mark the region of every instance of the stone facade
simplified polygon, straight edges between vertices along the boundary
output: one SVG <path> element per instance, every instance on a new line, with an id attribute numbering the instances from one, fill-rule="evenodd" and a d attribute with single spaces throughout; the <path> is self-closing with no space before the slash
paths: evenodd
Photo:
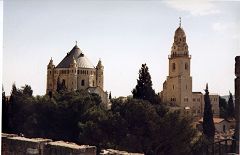
<path id="1" fill-rule="evenodd" d="M 83 145 L 78 145 L 74 143 L 72 143 L 60 141 L 53 142 L 53 141 L 49 139 L 35 138 L 26 138 L 11 134 L 6 134 L 2 133 L 2 152 L 1 150 L 2 155 L 70 155 L 68 154 L 75 155 L 96 155 L 96 148 L 95 146 Z"/>
<path id="2" fill-rule="evenodd" d="M 240 125 L 239 125 L 240 109 L 240 105 L 239 107 L 240 101 L 240 56 L 236 56 L 235 59 L 235 76 L 236 74 L 235 83 L 235 114 L 236 122 L 235 133 L 235 137 L 237 141 L 236 146 L 237 144 L 236 149 L 237 147 L 236 153 L 239 153 L 239 131 Z"/>
<path id="3" fill-rule="evenodd" d="M 56 66 L 53 63 L 52 57 L 47 67 L 47 86 L 46 93 L 49 94 L 55 93 L 57 90 L 58 85 L 61 85 L 66 88 L 67 91 L 83 90 L 87 90 L 93 92 L 93 89 L 98 89 L 95 92 L 99 94 L 100 97 L 101 95 L 102 101 L 106 104 L 108 104 L 108 96 L 107 92 L 104 91 L 104 67 L 101 60 L 98 61 L 98 63 L 95 67 L 76 44 L 71 51 L 67 53 L 67 54 L 61 62 Z"/>
<path id="4" fill-rule="evenodd" d="M 179 107 L 174 109 L 179 109 L 186 110 L 191 113 L 195 116 L 202 116 L 204 107 L 204 95 L 200 92 L 192 92 L 192 78 L 190 73 L 191 65 L 191 55 L 189 55 L 188 46 L 186 41 L 186 37 L 185 33 L 181 25 L 175 30 L 174 41 L 171 49 L 171 53 L 168 57 L 169 61 L 169 74 L 166 80 L 163 84 L 163 89 L 161 93 L 160 92 L 161 100 L 165 103 L 167 103 L 173 107 Z M 216 117 L 218 117 L 220 112 L 219 107 L 219 95 L 212 95 L 211 93 L 210 98 L 212 106 L 213 114 Z"/>

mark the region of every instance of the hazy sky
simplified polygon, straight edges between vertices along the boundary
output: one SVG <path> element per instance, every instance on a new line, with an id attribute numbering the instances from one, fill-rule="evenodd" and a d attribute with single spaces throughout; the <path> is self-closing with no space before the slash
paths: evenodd
<path id="1" fill-rule="evenodd" d="M 142 63 L 147 63 L 153 82 L 153 87 L 157 93 L 162 90 L 162 85 L 168 74 L 168 57 L 173 41 L 174 33 L 179 24 L 179 17 L 182 16 L 182 26 L 187 36 L 187 41 L 189 48 L 189 52 L 192 56 L 191 63 L 191 74 L 193 78 L 193 91 L 203 91 L 207 82 L 209 83 L 209 87 L 210 93 L 217 93 L 221 95 L 227 95 L 229 90 L 234 93 L 234 59 L 236 55 L 240 55 L 240 2 L 208 1 L 165 1 L 143 0 L 98 0 L 94 1 L 64 0 L 5 0 L 3 6 L 4 10 L 3 27 L 3 68 L 2 72 L 3 76 L 3 85 L 7 94 L 10 93 L 12 84 L 15 82 L 18 88 L 28 83 L 31 86 L 35 94 L 43 95 L 46 90 L 46 82 L 47 64 L 52 56 L 55 65 L 57 65 L 72 48 L 77 40 L 78 45 L 95 66 L 100 57 L 105 68 L 104 73 L 104 89 L 112 92 L 112 96 L 125 96 L 130 95 L 132 90 L 135 86 L 138 73 Z"/>

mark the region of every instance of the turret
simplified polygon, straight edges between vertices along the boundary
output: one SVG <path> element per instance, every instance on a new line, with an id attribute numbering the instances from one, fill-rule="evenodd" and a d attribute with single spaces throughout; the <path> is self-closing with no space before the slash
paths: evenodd
<path id="1" fill-rule="evenodd" d="M 55 64 L 54 66 L 53 62 L 52 58 L 51 58 L 47 67 L 47 88 L 46 93 L 48 94 L 53 92 L 54 88 L 54 72 Z"/>
<path id="2" fill-rule="evenodd" d="M 104 74 L 103 76 L 104 66 L 103 67 L 102 62 L 103 61 L 99 60 L 97 65 L 96 68 L 96 76 L 97 86 L 101 87 L 103 90 L 103 86 Z"/>
<path id="3" fill-rule="evenodd" d="M 73 56 L 70 64 L 69 72 L 69 76 L 68 87 L 69 85 L 68 89 L 69 91 L 73 91 L 77 90 L 77 70 L 78 68 L 77 63 L 74 57 Z"/>

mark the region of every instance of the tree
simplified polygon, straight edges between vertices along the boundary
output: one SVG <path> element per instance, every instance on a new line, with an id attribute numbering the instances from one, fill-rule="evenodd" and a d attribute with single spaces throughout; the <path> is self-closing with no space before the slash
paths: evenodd
<path id="1" fill-rule="evenodd" d="M 9 127 L 8 125 L 9 121 L 8 108 L 8 101 L 5 95 L 5 92 L 2 86 L 2 130 L 3 132 L 7 132 L 9 131 Z"/>
<path id="2" fill-rule="evenodd" d="M 142 152 L 149 155 L 156 154 L 169 154 L 174 155 L 189 154 L 190 144 L 194 138 L 196 132 L 191 126 L 191 121 L 189 118 L 180 116 L 180 113 L 176 112 L 172 113 L 173 112 L 165 113 L 163 116 L 158 113 L 157 106 L 153 104 L 149 104 L 149 101 L 130 98 L 126 100 L 118 99 L 112 99 L 112 107 L 111 111 L 113 116 L 110 118 L 111 126 L 110 126 L 112 130 L 109 130 L 110 141 L 116 146 L 114 147 L 121 150 L 125 150 L 131 152 Z"/>
<path id="3" fill-rule="evenodd" d="M 111 91 L 109 95 L 109 100 L 113 99 L 112 98 Z"/>
<path id="4" fill-rule="evenodd" d="M 231 92 L 229 92 L 229 96 L 228 105 L 228 111 L 227 109 L 228 113 L 228 117 L 233 118 L 234 118 L 234 108 L 233 97 Z"/>
<path id="5" fill-rule="evenodd" d="M 133 98 L 137 99 L 141 99 L 151 101 L 149 102 L 154 102 L 156 98 L 154 97 L 156 96 L 155 92 L 152 87 L 151 75 L 150 74 L 148 70 L 148 68 L 146 64 L 142 64 L 142 66 L 140 70 L 139 71 L 139 79 L 137 80 L 137 84 L 135 88 L 134 88 L 132 92 L 133 96 Z"/>
<path id="6" fill-rule="evenodd" d="M 220 96 L 219 97 L 219 101 L 220 115 L 221 118 L 227 118 L 228 114 L 227 111 L 228 113 L 227 104 L 227 103 L 225 99 Z"/>
<path id="7" fill-rule="evenodd" d="M 22 92 L 23 94 L 28 96 L 32 96 L 33 92 L 33 90 L 32 90 L 30 85 L 24 85 L 26 86 L 22 87 Z"/>
<path id="8" fill-rule="evenodd" d="M 203 132 L 207 139 L 212 140 L 210 141 L 214 140 L 215 130 L 215 128 L 213 118 L 212 108 L 209 96 L 208 85 L 208 83 L 206 86 L 204 98 L 205 105 L 204 106 L 203 126 Z"/>

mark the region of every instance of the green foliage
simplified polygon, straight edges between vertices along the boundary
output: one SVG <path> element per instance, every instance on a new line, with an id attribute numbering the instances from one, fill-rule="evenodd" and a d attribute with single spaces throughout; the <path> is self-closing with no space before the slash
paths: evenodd
<path id="1" fill-rule="evenodd" d="M 162 104 L 150 104 L 150 102 L 146 100 L 128 98 L 127 100 L 119 99 L 112 99 L 112 110 L 104 109 L 101 103 L 101 98 L 95 94 L 90 94 L 86 91 L 80 91 L 60 93 L 53 94 L 52 99 L 48 95 L 35 97 L 28 95 L 22 91 L 26 88 L 17 89 L 14 84 L 11 96 L 12 96 L 12 100 L 10 101 L 11 109 L 9 114 L 11 127 L 10 133 L 22 133 L 28 137 L 37 137 L 50 138 L 54 140 L 58 140 L 71 141 L 80 144 L 86 144 L 98 146 L 98 154 L 101 148 L 110 148 L 129 151 L 132 152 L 142 152 L 149 155 L 160 154 L 169 154 L 174 155 L 189 154 L 192 146 L 192 141 L 195 136 L 196 132 L 191 126 L 192 120 L 186 117 L 181 116 L 178 112 L 171 113 Z"/>
<path id="2" fill-rule="evenodd" d="M 137 99 L 141 99 L 151 101 L 149 102 L 154 103 L 158 100 L 156 100 L 156 96 L 155 92 L 152 87 L 151 75 L 150 74 L 148 70 L 148 68 L 146 64 L 142 64 L 142 66 L 140 70 L 139 71 L 139 79 L 137 80 L 137 84 L 135 88 L 134 88 L 132 92 L 133 96 L 133 98 Z"/>
<path id="3" fill-rule="evenodd" d="M 2 132 L 5 132 L 9 131 L 9 122 L 8 107 L 8 101 L 5 95 L 4 89 L 2 89 Z"/>
<path id="4" fill-rule="evenodd" d="M 195 130 L 191 126 L 191 121 L 187 118 L 183 117 L 177 112 L 171 113 L 166 111 L 163 107 L 159 107 L 159 105 L 151 105 L 148 101 L 133 99 L 129 99 L 125 101 L 118 99 L 113 100 L 112 111 L 114 117 L 114 121 L 118 120 L 119 123 L 115 123 L 117 126 L 114 128 L 117 130 L 113 136 L 117 139 L 121 139 L 121 141 L 116 141 L 115 144 L 117 149 L 123 149 L 132 152 L 143 152 L 146 154 L 161 154 L 159 153 L 168 154 L 185 154 L 189 153 L 191 145 L 190 144 L 192 140 L 195 135 Z M 164 111 L 164 113 L 160 112 Z"/>
<path id="5" fill-rule="evenodd" d="M 113 99 L 112 98 L 111 91 L 109 95 L 109 100 Z"/>
<path id="6" fill-rule="evenodd" d="M 227 107 L 228 107 L 227 103 L 225 99 L 219 96 L 219 101 L 220 115 L 221 118 L 225 118 L 225 120 L 228 116 L 228 114 Z"/>
<path id="7" fill-rule="evenodd" d="M 230 118 L 234 118 L 234 108 L 233 97 L 231 92 L 229 92 L 229 97 L 227 110 L 228 112 L 227 111 L 228 114 L 229 119 Z"/>
<path id="8" fill-rule="evenodd" d="M 33 89 L 32 91 L 31 86 L 28 85 L 24 85 L 26 86 L 22 87 L 22 94 L 26 95 L 31 97 L 33 93 Z"/>
<path id="9" fill-rule="evenodd" d="M 207 85 L 205 90 L 204 101 L 205 103 L 204 108 L 203 125 L 203 134 L 209 139 L 213 139 L 215 134 L 215 128 L 213 120 L 212 108 L 209 96 L 208 85 Z"/>

